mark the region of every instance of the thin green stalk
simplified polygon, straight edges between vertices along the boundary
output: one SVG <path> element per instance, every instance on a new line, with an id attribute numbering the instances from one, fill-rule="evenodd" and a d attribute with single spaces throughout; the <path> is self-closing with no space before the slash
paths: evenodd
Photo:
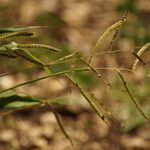
<path id="1" fill-rule="evenodd" d="M 15 74 L 24 72 L 34 69 L 38 68 L 40 66 L 36 66 L 28 68 L 27 68 L 19 70 L 20 71 L 15 71 L 6 73 L 0 74 L 0 78 L 3 77 L 10 75 L 14 75 Z"/>
<path id="2" fill-rule="evenodd" d="M 45 76 L 31 80 L 30 80 L 26 82 L 24 82 L 22 83 L 11 87 L 1 91 L 0 92 L 1 93 L 11 90 L 15 89 L 19 87 L 24 86 L 28 84 L 29 84 L 40 81 L 41 80 L 42 80 L 53 77 L 62 75 L 66 73 L 69 73 L 73 71 L 78 71 L 76 72 L 81 71 L 90 71 L 90 69 L 88 68 L 78 68 L 76 69 L 66 70 L 56 73 Z M 105 69 L 116 70 L 117 68 L 97 68 L 100 69 Z M 122 68 L 118 68 L 119 69 L 127 71 L 131 71 L 132 70 Z"/>
<path id="3" fill-rule="evenodd" d="M 60 128 L 62 132 L 65 136 L 70 142 L 70 143 L 73 147 L 73 142 L 69 135 L 68 134 L 65 130 L 64 126 L 61 120 L 61 119 L 55 109 L 54 106 L 50 105 L 52 104 L 47 103 L 47 106 L 51 109 L 53 113 Z"/>
<path id="4" fill-rule="evenodd" d="M 40 66 L 34 66 L 34 67 L 23 69 L 15 72 L 5 73 L 4 74 L 0 74 L 0 78 L 3 77 L 10 75 L 14 75 L 15 74 L 24 72 L 30 70 L 35 69 L 39 67 L 42 67 Z M 100 68 L 96 68 L 94 69 L 101 70 L 114 70 L 118 69 L 123 71 L 132 72 L 132 70 L 125 68 L 114 68 L 106 67 L 102 67 Z M 86 68 L 77 68 L 81 71 L 90 71 L 89 67 L 84 67 Z M 76 69 L 75 70 L 76 72 Z"/>
<path id="5" fill-rule="evenodd" d="M 65 71 L 63 71 L 61 72 L 50 75 L 45 76 L 31 80 L 27 81 L 28 82 L 24 82 L 22 83 L 11 87 L 1 91 L 0 92 L 1 93 L 11 90 L 15 89 L 22 86 L 33 83 L 38 81 L 52 77 L 57 76 L 64 74 L 64 73 L 65 72 L 65 73 L 71 71 L 69 70 Z"/>

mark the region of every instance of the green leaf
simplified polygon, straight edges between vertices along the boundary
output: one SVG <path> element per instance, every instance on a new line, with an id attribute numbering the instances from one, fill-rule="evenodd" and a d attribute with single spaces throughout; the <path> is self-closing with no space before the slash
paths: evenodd
<path id="1" fill-rule="evenodd" d="M 0 28 L 0 33 L 14 32 L 27 30 L 36 29 L 46 27 L 44 26 L 29 26 L 25 27 L 12 27 L 4 28 Z"/>
<path id="2" fill-rule="evenodd" d="M 79 83 L 84 85 L 85 86 L 90 86 L 94 84 L 96 84 L 96 78 L 94 78 L 90 75 L 86 74 L 83 72 L 75 72 L 74 75 L 75 81 L 76 79 Z"/>
<path id="3" fill-rule="evenodd" d="M 0 99 L 3 98 L 15 95 L 15 92 L 10 90 L 11 91 L 7 91 L 3 93 L 0 93 Z"/>
<path id="4" fill-rule="evenodd" d="M 12 91 L 6 91 L 8 92 L 1 93 L 0 96 L 0 110 L 1 110 L 5 108 L 12 108 L 16 109 L 21 107 L 30 106 L 42 103 L 44 103 L 44 101 L 40 99 L 27 95 L 26 96 L 22 96 L 16 95 L 16 93 Z M 59 105 L 63 105 L 67 104 L 67 99 L 64 97 L 58 97 L 60 98 L 47 99 L 46 101 L 51 104 L 51 103 Z"/>
<path id="5" fill-rule="evenodd" d="M 9 94 L 8 92 L 6 93 L 0 94 L 0 109 L 9 108 L 19 108 L 21 107 L 35 105 L 40 103 L 42 102 L 38 99 L 34 98 L 30 96 L 23 96 L 15 95 L 15 94 L 10 92 Z"/>
<path id="6" fill-rule="evenodd" d="M 42 61 L 33 55 L 26 49 L 17 49 L 19 50 L 15 50 L 14 53 L 18 56 L 34 64 L 38 65 L 42 65 L 43 67 L 44 63 Z"/>

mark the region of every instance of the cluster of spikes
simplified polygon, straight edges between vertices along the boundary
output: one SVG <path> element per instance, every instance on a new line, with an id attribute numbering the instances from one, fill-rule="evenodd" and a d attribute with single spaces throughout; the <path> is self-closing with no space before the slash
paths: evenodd
<path id="1" fill-rule="evenodd" d="M 101 35 L 93 49 L 90 50 L 89 55 L 88 57 L 82 57 L 80 56 L 78 51 L 72 53 L 68 55 L 62 57 L 56 60 L 46 63 L 41 60 L 30 52 L 30 49 L 36 49 L 38 48 L 52 51 L 53 52 L 58 52 L 58 54 L 61 50 L 52 46 L 49 45 L 33 43 L 29 44 L 17 43 L 11 39 L 13 39 L 19 37 L 30 37 L 34 38 L 38 35 L 34 32 L 31 32 L 27 30 L 38 28 L 42 28 L 38 26 L 34 26 L 22 28 L 1 28 L 0 31 L 0 43 L 1 41 L 0 50 L 0 56 L 5 56 L 11 58 L 21 58 L 32 63 L 36 65 L 34 68 L 40 66 L 46 71 L 48 75 L 25 82 L 1 91 L 0 90 L 0 94 L 10 90 L 13 90 L 19 87 L 39 81 L 45 79 L 52 77 L 63 75 L 75 85 L 75 86 L 87 101 L 96 114 L 105 122 L 106 122 L 110 119 L 108 118 L 114 119 L 119 122 L 112 114 L 107 108 L 106 109 L 102 103 L 101 104 L 101 109 L 102 107 L 104 113 L 101 112 L 99 108 L 96 104 L 95 101 L 99 101 L 94 95 L 87 92 L 80 86 L 78 82 L 76 82 L 71 73 L 73 72 L 80 71 L 92 71 L 95 76 L 101 81 L 105 83 L 110 89 L 112 86 L 105 78 L 100 71 L 100 70 L 107 69 L 111 69 L 115 70 L 118 74 L 118 75 L 122 82 L 122 84 L 133 103 L 136 107 L 139 112 L 144 118 L 148 120 L 148 118 L 138 103 L 136 99 L 130 90 L 121 72 L 121 70 L 125 70 L 127 71 L 134 72 L 136 69 L 139 62 L 140 62 L 144 65 L 147 65 L 141 57 L 141 54 L 145 51 L 150 47 L 150 43 L 148 43 L 141 48 L 137 53 L 135 51 L 131 51 L 132 53 L 136 58 L 136 59 L 131 69 L 117 68 L 96 68 L 92 66 L 93 57 L 99 54 L 95 52 L 100 48 L 102 44 L 112 31 L 116 31 L 110 43 L 110 45 L 107 52 L 105 53 L 113 53 L 116 51 L 111 51 L 112 48 L 115 40 L 119 34 L 119 33 L 121 29 L 125 23 L 127 14 L 128 14 L 128 11 L 126 11 L 120 20 L 111 26 Z M 75 58 L 74 60 L 79 60 L 87 67 L 83 68 L 77 68 L 69 70 L 62 71 L 54 74 L 50 68 L 51 65 L 72 61 L 73 59 L 71 58 Z M 64 133 L 65 137 L 69 140 L 72 145 L 73 143 L 68 133 L 65 130 L 61 120 L 53 105 L 47 101 L 46 100 L 42 100 L 41 102 L 48 106 L 51 110 L 53 113 L 62 132 Z M 0 76 L 1 77 L 10 74 L 6 74 Z M 24 70 L 20 70 L 22 71 L 26 71 L 28 69 Z M 4 43 L 6 44 L 1 44 Z M 7 40 L 7 44 L 6 43 Z"/>

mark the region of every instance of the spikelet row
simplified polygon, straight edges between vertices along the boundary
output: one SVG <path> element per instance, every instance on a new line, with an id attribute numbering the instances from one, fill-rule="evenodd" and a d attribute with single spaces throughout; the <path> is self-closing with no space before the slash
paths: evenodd
<path id="1" fill-rule="evenodd" d="M 41 44 L 18 44 L 18 46 L 16 47 L 21 48 L 42 48 L 47 49 L 53 51 L 60 52 L 60 49 L 53 47 L 49 45 Z"/>

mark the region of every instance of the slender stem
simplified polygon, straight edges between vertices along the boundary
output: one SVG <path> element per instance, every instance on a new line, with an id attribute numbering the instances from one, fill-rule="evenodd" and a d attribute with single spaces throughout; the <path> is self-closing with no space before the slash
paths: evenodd
<path id="1" fill-rule="evenodd" d="M 68 140 L 70 141 L 71 145 L 73 145 L 73 141 L 72 140 L 68 134 L 65 130 L 65 129 L 62 122 L 60 117 L 56 111 L 54 107 L 55 106 L 50 105 L 52 104 L 47 103 L 47 106 L 51 109 L 53 113 L 60 128 L 63 133 Z"/>
<path id="2" fill-rule="evenodd" d="M 30 70 L 35 69 L 41 66 L 35 66 L 33 67 L 24 69 L 17 71 L 7 73 L 1 74 L 0 73 L 0 77 L 8 76 L 9 75 L 13 75 L 18 73 L 25 72 Z"/>
<path id="3" fill-rule="evenodd" d="M 24 82 L 22 83 L 11 87 L 1 91 L 0 92 L 1 93 L 11 90 L 15 89 L 19 87 L 24 86 L 28 84 L 29 84 L 45 79 L 50 78 L 55 76 L 59 76 L 64 74 L 67 73 L 74 71 L 80 72 L 81 71 L 90 71 L 90 69 L 88 68 L 76 68 L 78 69 L 68 70 L 62 71 L 60 72 L 45 76 L 31 80 L 30 80 L 26 82 Z M 98 69 L 104 69 L 111 70 L 115 70 L 118 68 L 97 68 Z M 117 69 L 120 69 L 126 71 L 132 71 L 129 69 L 119 68 Z"/>
<path id="4" fill-rule="evenodd" d="M 23 72 L 28 70 L 33 69 L 40 67 L 38 64 L 37 66 L 36 66 L 29 68 L 14 72 L 7 73 L 5 74 L 1 74 L 0 77 L 6 76 L 9 75 L 18 73 Z M 112 50 L 114 51 L 110 51 L 109 54 L 113 54 L 119 52 L 128 52 L 126 51 L 133 52 L 130 50 Z M 96 56 L 104 54 L 108 54 L 108 52 L 104 51 L 102 52 L 101 52 L 93 54 L 93 56 Z M 73 60 L 64 60 L 66 61 L 57 62 L 57 64 L 66 63 L 68 63 L 72 61 Z M 77 59 L 74 59 L 74 61 L 78 61 L 77 60 L 89 58 L 89 56 L 85 56 L 87 57 L 81 57 Z M 121 68 L 117 68 L 119 69 L 128 71 L 132 71 L 128 69 L 123 68 L 125 69 Z M 138 48 L 137 46 L 136 48 Z M 106 69 L 105 67 L 104 69 Z"/>

